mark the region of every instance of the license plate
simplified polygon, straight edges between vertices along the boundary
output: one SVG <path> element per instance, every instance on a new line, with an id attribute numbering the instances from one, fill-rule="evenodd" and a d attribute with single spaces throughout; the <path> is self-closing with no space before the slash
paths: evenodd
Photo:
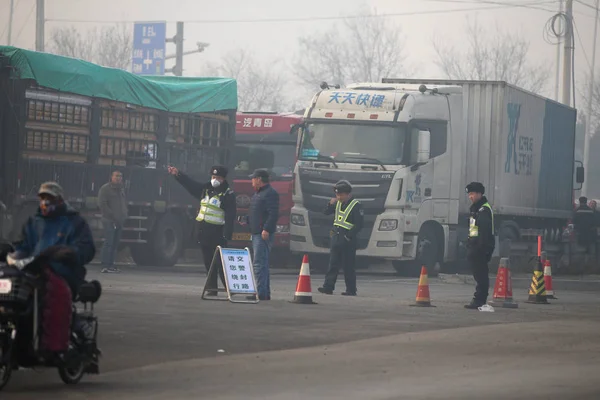
<path id="1" fill-rule="evenodd" d="M 232 238 L 235 241 L 250 241 L 251 239 L 251 234 L 249 233 L 233 233 Z"/>
<path id="2" fill-rule="evenodd" d="M 8 279 L 1 279 L 0 282 L 0 294 L 7 294 L 11 293 L 12 289 L 12 281 Z"/>

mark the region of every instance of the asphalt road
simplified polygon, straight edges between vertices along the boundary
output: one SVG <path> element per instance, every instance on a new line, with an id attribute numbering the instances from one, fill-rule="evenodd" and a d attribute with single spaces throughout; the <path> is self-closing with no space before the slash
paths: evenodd
<path id="1" fill-rule="evenodd" d="M 465 310 L 462 305 L 471 298 L 473 287 L 456 279 L 429 279 L 433 308 L 409 307 L 414 302 L 417 279 L 400 279 L 385 275 L 360 275 L 359 296 L 355 298 L 314 294 L 315 305 L 291 305 L 297 277 L 287 273 L 272 276 L 273 301 L 252 305 L 200 300 L 205 277 L 198 269 L 181 267 L 168 270 L 153 268 L 125 268 L 121 274 L 101 274 L 92 266 L 88 277 L 101 280 L 105 293 L 97 309 L 100 320 L 100 346 L 104 353 L 100 376 L 88 376 L 77 386 L 64 386 L 54 370 L 17 372 L 1 396 L 12 399 L 199 399 L 481 399 L 546 399 L 550 396 L 574 399 L 600 399 L 600 339 L 600 282 L 588 282 L 580 288 L 570 279 L 555 278 L 554 286 L 558 299 L 547 305 L 525 304 L 527 279 L 515 280 L 515 297 L 520 306 L 515 310 L 496 308 L 494 313 Z M 312 276 L 313 293 L 322 281 L 322 276 Z M 341 276 L 337 292 L 344 290 Z"/>

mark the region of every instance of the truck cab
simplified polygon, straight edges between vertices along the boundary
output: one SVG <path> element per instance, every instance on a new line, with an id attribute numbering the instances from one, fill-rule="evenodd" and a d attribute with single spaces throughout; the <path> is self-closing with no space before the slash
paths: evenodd
<path id="1" fill-rule="evenodd" d="M 397 271 L 411 275 L 418 274 L 421 265 L 426 265 L 430 271 L 439 271 L 444 264 L 459 260 L 464 253 L 470 204 L 463 188 L 471 181 L 482 181 L 486 187 L 486 195 L 494 208 L 496 233 L 500 239 L 508 237 L 514 242 L 522 238 L 525 232 L 541 233 L 555 239 L 570 215 L 574 151 L 575 110 L 502 82 L 390 80 L 382 83 L 356 83 L 340 89 L 324 84 L 306 109 L 304 122 L 292 129 L 300 134 L 290 233 L 292 253 L 327 257 L 333 216 L 325 216 L 322 211 L 333 196 L 333 185 L 343 178 L 353 185 L 353 195 L 363 204 L 365 225 L 358 237 L 357 258 L 391 261 Z"/>
<path id="2" fill-rule="evenodd" d="M 229 175 L 233 182 L 233 187 L 236 194 L 237 208 L 237 214 L 241 217 L 248 215 L 249 205 L 254 192 L 251 181 L 249 177 L 255 169 L 263 168 L 268 170 L 271 176 L 271 186 L 279 193 L 280 199 L 279 216 L 273 249 L 274 255 L 284 257 L 289 253 L 289 226 L 290 212 L 292 207 L 293 171 L 296 159 L 297 135 L 290 135 L 290 128 L 302 121 L 302 116 L 293 113 L 239 112 L 236 118 L 236 126 L 235 147 L 233 153 L 234 170 Z M 251 247 L 251 236 L 248 225 L 242 225 L 236 222 L 231 245 L 235 247 Z"/>

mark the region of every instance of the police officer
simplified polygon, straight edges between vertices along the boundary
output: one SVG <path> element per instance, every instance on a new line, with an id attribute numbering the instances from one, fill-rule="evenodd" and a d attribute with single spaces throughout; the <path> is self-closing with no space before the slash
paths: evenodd
<path id="1" fill-rule="evenodd" d="M 596 213 L 588 204 L 588 198 L 582 195 L 579 199 L 579 206 L 574 213 L 573 220 L 575 231 L 577 235 L 577 240 L 579 245 L 585 248 L 586 252 L 586 258 L 590 253 L 591 247 L 596 241 Z"/>
<path id="2" fill-rule="evenodd" d="M 361 203 L 357 200 L 353 198 L 351 194 L 352 190 L 351 184 L 345 180 L 337 182 L 334 186 L 334 190 L 336 197 L 331 200 L 324 211 L 324 215 L 329 215 L 334 214 L 334 219 L 333 228 L 330 233 L 331 239 L 331 245 L 329 266 L 323 287 L 318 288 L 318 291 L 325 294 L 333 294 L 334 289 L 340 267 L 343 267 L 346 287 L 346 291 L 341 295 L 350 296 L 357 296 L 355 264 L 357 243 L 357 235 L 363 226 L 364 216 L 364 212 Z"/>
<path id="3" fill-rule="evenodd" d="M 488 264 L 491 259 L 495 246 L 493 212 L 491 207 L 487 199 L 484 195 L 485 189 L 482 183 L 478 182 L 471 182 L 466 188 L 469 198 L 472 203 L 470 210 L 469 230 L 467 248 L 467 259 L 476 283 L 476 289 L 473 300 L 464 307 L 468 309 L 476 309 L 482 305 L 486 304 L 489 290 L 489 269 Z"/>
<path id="4" fill-rule="evenodd" d="M 236 218 L 236 196 L 226 180 L 228 169 L 223 166 L 212 166 L 210 183 L 198 183 L 174 167 L 169 166 L 168 171 L 190 194 L 200 200 L 199 212 L 196 218 L 198 222 L 197 229 L 198 235 L 197 239 L 201 246 L 205 267 L 208 273 L 217 246 L 225 247 L 232 236 L 234 222 Z M 224 276 L 220 258 L 218 256 L 216 261 L 221 281 L 225 285 Z M 217 288 L 217 276 L 215 273 L 207 285 L 212 288 Z M 207 295 L 217 295 L 217 291 L 207 291 Z"/>

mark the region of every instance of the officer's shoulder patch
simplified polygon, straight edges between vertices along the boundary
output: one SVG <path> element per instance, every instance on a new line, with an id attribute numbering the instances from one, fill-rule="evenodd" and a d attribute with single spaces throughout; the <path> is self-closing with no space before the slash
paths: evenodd
<path id="1" fill-rule="evenodd" d="M 483 211 L 485 210 L 485 207 L 481 207 L 478 211 L 482 212 Z"/>
<path id="2" fill-rule="evenodd" d="M 362 216 L 364 216 L 364 211 L 361 207 L 359 210 L 359 214 Z"/>

